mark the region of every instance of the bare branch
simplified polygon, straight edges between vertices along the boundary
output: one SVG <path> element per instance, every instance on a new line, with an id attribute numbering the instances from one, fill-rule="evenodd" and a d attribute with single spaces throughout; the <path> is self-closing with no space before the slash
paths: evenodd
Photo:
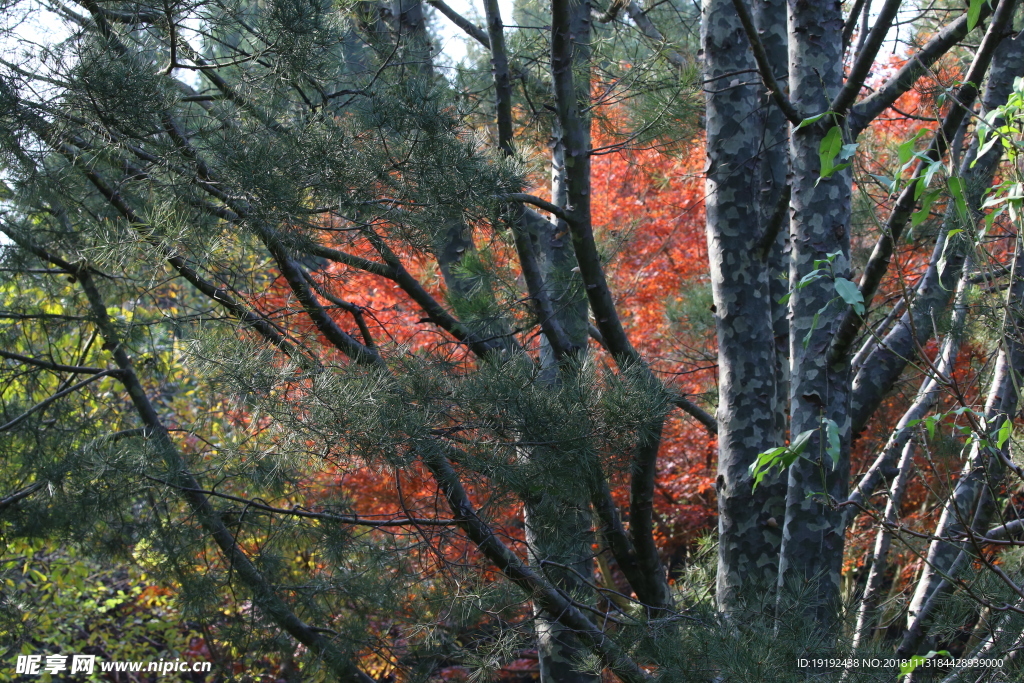
<path id="1" fill-rule="evenodd" d="M 887 0 L 876 18 L 873 26 L 860 51 L 845 83 L 829 108 L 839 116 L 844 115 L 849 107 L 852 106 L 872 67 L 876 57 L 902 4 L 902 0 Z M 844 46 L 848 41 L 846 30 L 850 28 L 849 23 L 855 23 L 858 5 L 851 13 L 851 18 L 844 30 Z"/>
<path id="2" fill-rule="evenodd" d="M 5 358 L 26 364 L 44 368 L 58 372 L 65 372 L 83 374 L 96 374 L 106 372 L 107 370 L 100 368 L 64 365 L 41 359 L 26 356 L 12 352 L 0 349 L 0 358 Z"/>
<path id="3" fill-rule="evenodd" d="M 774 75 L 771 64 L 758 34 L 752 18 L 747 8 L 744 0 L 732 0 L 751 46 L 764 85 L 772 98 L 788 120 L 794 125 L 798 125 L 803 119 L 780 87 Z"/>

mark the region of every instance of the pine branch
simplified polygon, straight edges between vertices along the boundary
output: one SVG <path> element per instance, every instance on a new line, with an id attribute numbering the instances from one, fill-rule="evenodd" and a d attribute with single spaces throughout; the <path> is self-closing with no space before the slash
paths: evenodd
<path id="1" fill-rule="evenodd" d="M 96 374 L 108 371 L 105 369 L 99 368 L 67 365 L 56 363 L 42 359 L 35 358 L 0 349 L 0 358 L 5 358 L 26 364 L 51 370 L 57 372 L 64 372 L 82 374 Z"/>
<path id="2" fill-rule="evenodd" d="M 246 508 L 250 508 L 273 514 L 325 521 L 348 525 L 375 528 L 431 526 L 451 527 L 458 523 L 453 519 L 442 519 L 401 517 L 384 520 L 375 520 L 355 515 L 343 515 L 315 512 L 298 507 L 288 508 L 278 508 L 256 500 L 224 493 L 212 489 L 188 488 L 152 476 L 144 475 L 147 479 L 182 491 L 201 494 L 244 504 Z"/>
<path id="3" fill-rule="evenodd" d="M 681 68 L 685 66 L 688 61 L 675 49 L 665 47 L 667 42 L 662 33 L 635 0 L 629 0 L 624 3 L 628 15 L 635 25 L 648 40 L 660 47 L 659 54 L 675 67 Z M 617 0 L 612 6 L 616 8 L 621 2 Z"/>
<path id="4" fill-rule="evenodd" d="M 212 537 L 235 573 L 251 592 L 254 603 L 278 626 L 322 657 L 340 680 L 353 683 L 373 683 L 373 681 L 337 649 L 334 644 L 297 617 L 239 546 L 219 515 L 204 495 L 190 491 L 183 491 L 185 500 L 200 523 Z M 140 382 L 113 323 L 108 316 L 107 307 L 93 281 L 90 271 L 85 267 L 78 267 L 75 274 L 92 310 L 97 326 L 118 367 L 118 378 L 127 391 L 137 412 L 149 431 L 149 435 L 177 482 L 184 488 L 199 489 L 198 483 L 190 472 Z M 66 262 L 32 245 L 31 250 L 62 268 Z"/>
<path id="5" fill-rule="evenodd" d="M 458 524 L 488 560 L 508 578 L 527 593 L 539 607 L 554 617 L 559 624 L 570 630 L 596 654 L 607 667 L 625 683 L 649 683 L 650 677 L 633 658 L 591 621 L 563 594 L 545 578 L 528 567 L 503 543 L 477 514 L 455 471 L 443 456 L 432 451 L 422 455 L 424 463 L 434 476 Z"/>

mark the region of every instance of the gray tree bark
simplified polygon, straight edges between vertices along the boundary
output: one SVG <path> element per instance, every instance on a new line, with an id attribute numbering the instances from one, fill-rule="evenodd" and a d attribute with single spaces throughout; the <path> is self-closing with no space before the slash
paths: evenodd
<path id="1" fill-rule="evenodd" d="M 790 347 L 791 360 L 790 433 L 794 436 L 813 429 L 805 454 L 790 467 L 780 562 L 780 591 L 799 591 L 809 619 L 832 633 L 838 606 L 844 540 L 836 501 L 846 500 L 849 464 L 849 400 L 848 361 L 828 365 L 826 358 L 832 337 L 844 309 L 838 301 L 832 276 L 815 279 L 801 289 L 794 289 L 790 303 L 791 318 Z M 830 257 L 833 275 L 849 278 L 849 224 L 851 208 L 851 181 L 849 168 L 822 179 L 818 153 L 822 139 L 836 122 L 828 115 L 817 123 L 793 132 L 790 147 L 792 173 L 791 224 L 792 256 L 790 282 L 795 284 Z M 839 0 L 809 3 L 802 0 L 789 0 L 789 72 L 791 100 L 806 118 L 827 111 L 843 85 L 842 10 Z M 839 460 L 834 464 L 825 452 L 825 424 L 829 419 L 837 425 L 841 443 Z"/>
<path id="2" fill-rule="evenodd" d="M 780 262 L 782 250 L 778 238 L 761 247 L 767 221 L 762 222 L 761 197 L 752 194 L 752 188 L 764 188 L 762 197 L 774 208 L 785 176 L 785 160 L 774 153 L 767 164 L 763 159 L 763 145 L 775 143 L 761 126 L 778 117 L 766 112 L 761 87 L 733 74 L 756 67 L 742 23 L 731 0 L 705 0 L 702 33 L 707 114 L 706 227 L 717 333 L 719 365 L 719 404 L 717 412 L 719 447 L 717 487 L 719 515 L 719 551 L 716 594 L 720 610 L 731 612 L 742 609 L 744 603 L 771 593 L 777 579 L 785 485 L 778 474 L 762 483 L 752 494 L 750 468 L 759 453 L 783 443 L 777 396 L 777 360 L 767 250 Z M 773 37 L 778 37 L 776 17 L 766 12 L 764 17 Z M 772 44 L 777 51 L 780 41 L 775 39 Z"/>

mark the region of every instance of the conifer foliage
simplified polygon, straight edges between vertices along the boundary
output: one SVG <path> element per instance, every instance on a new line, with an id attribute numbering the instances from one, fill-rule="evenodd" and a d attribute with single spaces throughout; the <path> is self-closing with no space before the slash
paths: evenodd
<path id="1" fill-rule="evenodd" d="M 143 0 L 5 0 L 0 71 L 0 531 L 10 543 L 1 571 L 34 600 L 1 596 L 5 656 L 95 641 L 33 632 L 54 584 L 29 564 L 97 563 L 138 583 L 114 601 L 124 617 L 158 603 L 183 621 L 155 639 L 119 623 L 124 639 L 215 658 L 225 681 L 245 662 L 286 680 L 540 679 L 546 683 L 806 680 L 890 680 L 954 655 L 1000 664 L 948 663 L 947 680 L 1015 680 L 1024 630 L 1020 457 L 1014 431 L 1024 373 L 1024 247 L 1018 227 L 1024 193 L 1018 156 L 1024 137 L 1024 48 L 1017 0 L 956 2 L 755 0 L 519 2 L 510 18 L 494 0 L 463 16 L 441 0 Z M 471 42 L 468 59 L 455 65 L 437 46 L 457 30 Z M 823 658 L 847 663 L 815 670 L 797 662 Z M 45 14 L 47 34 L 30 29 Z"/>

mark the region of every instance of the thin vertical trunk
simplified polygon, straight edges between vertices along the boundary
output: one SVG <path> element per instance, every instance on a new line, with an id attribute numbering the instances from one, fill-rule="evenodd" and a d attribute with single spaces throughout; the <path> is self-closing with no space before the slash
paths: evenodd
<path id="1" fill-rule="evenodd" d="M 563 215 L 571 236 L 573 248 L 589 305 L 605 346 L 619 367 L 639 370 L 656 386 L 659 382 L 629 340 L 617 311 L 596 243 L 591 218 L 589 103 L 589 71 L 580 68 L 579 78 L 574 68 L 584 53 L 590 37 L 590 3 L 565 0 L 553 0 L 551 7 L 551 75 L 556 117 L 558 122 L 556 145 L 563 149 L 564 183 L 566 204 Z M 671 594 L 654 539 L 652 506 L 659 440 L 654 438 L 635 445 L 632 460 L 629 539 L 619 537 L 611 546 L 621 565 L 633 565 L 643 577 L 642 585 L 632 584 L 640 599 L 658 610 L 671 606 Z M 595 489 L 594 495 L 602 510 L 601 519 L 606 531 L 618 536 L 620 526 L 609 512 L 602 491 Z M 654 414 L 646 430 L 649 435 L 660 435 L 664 414 Z"/>
<path id="2" fill-rule="evenodd" d="M 763 234 L 759 201 L 751 201 L 751 188 L 761 187 L 765 176 L 784 171 L 784 161 L 763 172 L 761 154 L 766 135 L 756 124 L 763 107 L 761 88 L 731 81 L 729 75 L 755 67 L 743 26 L 731 0 L 705 0 L 702 34 L 707 109 L 706 226 L 716 318 L 719 355 L 718 460 L 719 554 L 717 598 L 720 609 L 731 613 L 771 591 L 777 580 L 777 559 L 781 543 L 781 520 L 784 486 L 778 481 L 766 481 L 753 492 L 749 468 L 760 452 L 783 443 L 777 417 L 776 360 L 768 263 L 759 247 Z M 781 181 L 765 190 L 768 200 L 778 197 Z M 782 256 L 773 239 L 767 249 Z"/>
<path id="3" fill-rule="evenodd" d="M 576 599 L 592 592 L 580 577 L 589 577 L 593 575 L 591 515 L 586 501 L 573 501 L 560 494 L 553 488 L 527 502 L 525 516 L 529 563 L 562 591 Z M 538 608 L 535 621 L 541 683 L 594 683 L 600 680 L 600 675 L 580 670 L 581 662 L 589 653 L 572 630 L 559 623 L 557 615 Z"/>
<path id="4" fill-rule="evenodd" d="M 492 317 L 484 319 L 460 315 L 464 309 L 459 303 L 481 296 L 493 301 L 494 295 L 486 276 L 466 272 L 463 265 L 467 258 L 472 258 L 475 248 L 472 229 L 465 221 L 460 212 L 456 211 L 445 218 L 441 228 L 434 236 L 432 248 L 453 307 L 459 317 L 463 319 L 474 335 L 483 338 L 501 338 L 503 346 L 509 350 L 512 346 L 508 321 L 496 312 Z M 432 49 L 422 0 L 392 0 L 390 7 L 393 18 L 395 39 L 401 52 L 401 61 L 409 77 L 429 81 L 439 78 L 434 67 Z M 507 79 L 507 67 L 504 72 Z"/>
<path id="5" fill-rule="evenodd" d="M 845 500 L 849 466 L 849 388 L 847 359 L 831 365 L 825 359 L 835 330 L 844 309 L 836 294 L 833 276 L 849 278 L 849 225 L 851 209 L 851 177 L 848 169 L 820 179 L 819 147 L 826 133 L 839 122 L 827 115 L 816 123 L 793 132 L 790 143 L 792 172 L 791 225 L 792 254 L 790 282 L 796 283 L 829 259 L 831 273 L 794 290 L 790 301 L 791 337 L 790 433 L 794 436 L 813 429 L 805 454 L 790 467 L 780 563 L 780 590 L 798 589 L 803 597 L 805 614 L 819 627 L 833 634 L 840 593 L 840 574 L 844 544 L 841 514 L 833 502 Z M 827 111 L 843 84 L 842 9 L 839 0 L 789 0 L 790 35 L 789 66 L 791 101 L 807 117 Z M 826 453 L 826 426 L 830 420 L 839 429 L 840 453 L 836 463 Z"/>
<path id="6" fill-rule="evenodd" d="M 788 292 L 790 246 L 788 222 L 790 192 L 789 187 L 789 141 L 790 127 L 784 113 L 775 105 L 767 91 L 761 94 L 762 103 L 761 158 L 761 201 L 762 236 L 760 246 L 764 249 L 763 258 L 767 259 L 775 350 L 776 418 L 776 437 L 782 442 L 787 433 L 788 423 L 789 374 L 789 332 L 788 305 L 780 303 Z M 762 0 L 754 4 L 753 18 L 769 61 L 778 65 L 777 81 L 784 90 L 788 87 L 788 75 L 785 69 L 788 53 L 787 11 L 786 0 Z M 783 519 L 784 510 L 782 501 L 771 517 L 778 520 Z M 778 498 L 784 501 L 784 482 Z"/>
<path id="7" fill-rule="evenodd" d="M 528 284 L 534 298 L 538 300 L 543 334 L 541 351 L 542 381 L 554 388 L 560 383 L 562 369 L 573 371 L 564 354 L 579 355 L 585 352 L 587 340 L 587 299 L 577 295 L 573 303 L 572 272 L 576 260 L 563 238 L 569 233 L 562 224 L 562 233 L 555 232 L 558 226 L 528 214 L 520 207 L 512 207 L 517 250 L 524 267 L 535 259 L 539 262 Z M 585 581 L 593 574 L 593 534 L 588 501 L 575 499 L 562 493 L 575 487 L 561 487 L 556 483 L 540 493 L 525 500 L 524 515 L 529 561 L 561 591 L 578 598 L 591 592 Z M 538 607 L 535 622 L 541 683 L 595 683 L 601 677 L 580 669 L 580 663 L 586 654 L 586 649 L 572 630 L 559 623 L 559 616 Z M 514 154 L 510 80 L 503 25 L 497 0 L 485 0 L 484 4 L 495 86 L 499 147 L 506 157 Z M 574 13 L 574 33 L 585 47 L 589 42 L 589 9 L 588 5 Z M 526 458 L 539 457 L 538 449 L 526 449 L 522 455 Z M 555 194 L 555 202 L 563 207 L 567 204 Z M 556 329 L 559 338 L 550 338 Z M 589 51 L 580 58 L 589 59 Z"/>

